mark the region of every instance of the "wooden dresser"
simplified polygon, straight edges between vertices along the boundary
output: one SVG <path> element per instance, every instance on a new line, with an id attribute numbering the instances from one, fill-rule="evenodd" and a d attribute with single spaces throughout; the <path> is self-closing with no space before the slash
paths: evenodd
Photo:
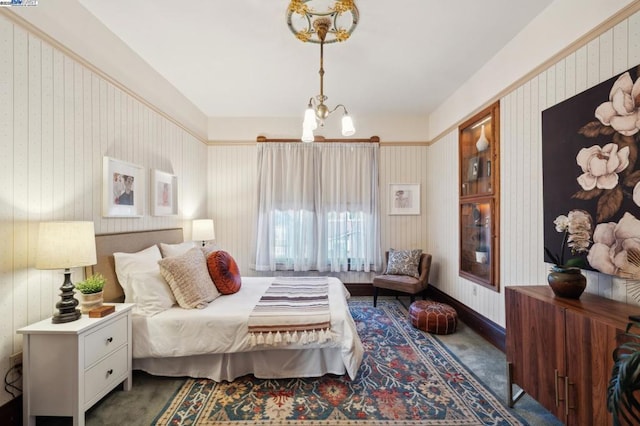
<path id="1" fill-rule="evenodd" d="M 583 293 L 579 300 L 556 298 L 548 285 L 540 286 L 508 286 L 505 291 L 506 305 L 506 356 L 509 375 L 508 385 L 509 405 L 513 406 L 512 384 L 516 384 L 567 425 L 612 425 L 612 418 L 606 407 L 607 389 L 613 363 L 612 354 L 615 348 L 621 341 L 620 334 L 625 331 L 629 315 L 640 315 L 640 307 L 618 302 L 588 293 Z"/>

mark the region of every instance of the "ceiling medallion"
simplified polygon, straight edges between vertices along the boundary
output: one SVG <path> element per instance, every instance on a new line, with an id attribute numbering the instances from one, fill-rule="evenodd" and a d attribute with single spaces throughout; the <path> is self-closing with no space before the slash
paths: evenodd
<path id="1" fill-rule="evenodd" d="M 348 39 L 358 23 L 359 17 L 359 12 L 353 0 L 291 0 L 287 10 L 287 24 L 291 31 L 298 39 L 304 42 L 321 43 L 325 44 L 344 41 Z M 329 25 L 324 40 L 321 39 L 313 23 L 318 19 L 329 19 Z"/>

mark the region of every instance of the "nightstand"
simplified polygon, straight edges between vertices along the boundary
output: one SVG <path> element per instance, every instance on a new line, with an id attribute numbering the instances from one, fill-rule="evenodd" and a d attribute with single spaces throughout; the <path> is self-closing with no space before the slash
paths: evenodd
<path id="1" fill-rule="evenodd" d="M 122 382 L 125 391 L 130 390 L 132 385 L 132 328 L 131 310 L 134 304 L 113 304 L 116 308 L 115 312 L 102 318 L 90 318 L 86 314 L 76 321 L 54 325 L 49 318 L 20 329 L 16 332 L 24 335 L 23 346 L 23 407 L 24 425 L 35 426 L 37 416 L 72 416 L 74 426 L 83 426 L 85 422 L 85 411 Z"/>

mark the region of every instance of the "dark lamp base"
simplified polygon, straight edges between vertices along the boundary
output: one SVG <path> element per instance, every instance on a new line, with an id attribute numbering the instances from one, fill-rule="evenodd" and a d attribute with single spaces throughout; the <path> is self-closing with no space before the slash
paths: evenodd
<path id="1" fill-rule="evenodd" d="M 56 305 L 58 312 L 52 318 L 52 323 L 62 323 L 71 322 L 80 319 L 82 314 L 80 310 L 75 308 L 80 304 L 74 296 L 74 286 L 71 281 L 70 276 L 71 274 L 69 269 L 65 269 L 65 280 L 62 286 L 60 287 L 61 293 L 60 292 L 61 300 Z"/>
<path id="2" fill-rule="evenodd" d="M 75 310 L 74 312 L 59 313 L 53 316 L 52 319 L 52 323 L 58 324 L 61 323 L 71 322 L 80 319 L 82 315 L 80 310 L 76 309 Z"/>

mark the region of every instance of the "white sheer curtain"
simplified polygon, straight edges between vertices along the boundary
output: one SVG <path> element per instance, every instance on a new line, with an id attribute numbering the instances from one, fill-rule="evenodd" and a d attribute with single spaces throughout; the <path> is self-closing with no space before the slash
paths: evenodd
<path id="1" fill-rule="evenodd" d="M 368 272 L 379 269 L 381 258 L 379 230 L 378 167 L 379 149 L 376 143 L 318 143 L 308 144 L 286 143 L 258 143 L 258 217 L 255 256 L 255 266 L 258 271 L 290 270 L 299 271 L 313 270 L 338 272 L 347 270 Z"/>

